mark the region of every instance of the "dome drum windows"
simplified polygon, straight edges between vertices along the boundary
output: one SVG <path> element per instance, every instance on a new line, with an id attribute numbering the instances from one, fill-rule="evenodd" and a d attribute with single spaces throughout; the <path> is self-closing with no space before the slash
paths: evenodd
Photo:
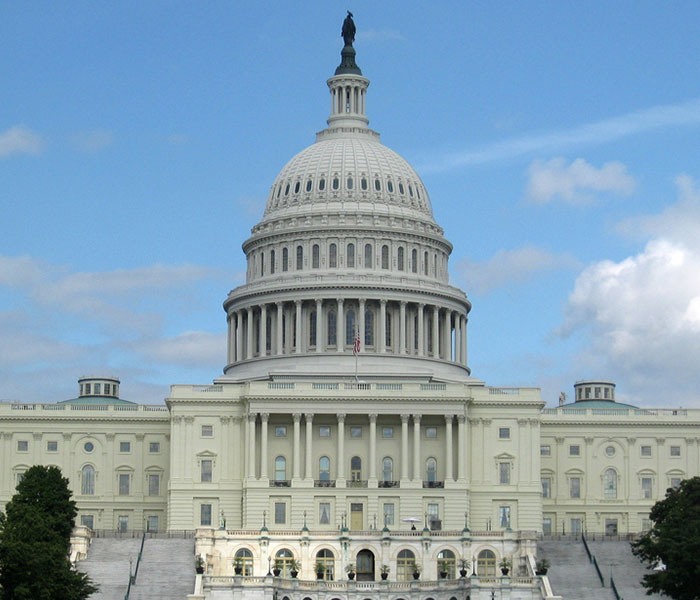
<path id="1" fill-rule="evenodd" d="M 387 190 L 389 193 L 393 193 L 394 191 L 394 186 L 392 181 L 388 179 L 387 184 Z"/>
<path id="2" fill-rule="evenodd" d="M 298 194 L 300 190 L 300 185 L 301 185 L 299 181 L 298 180 L 295 184 L 294 190 L 294 194 Z"/>
<path id="3" fill-rule="evenodd" d="M 334 242 L 329 245 L 329 268 L 337 268 L 337 246 Z"/>
<path id="4" fill-rule="evenodd" d="M 312 268 L 316 269 L 320 268 L 320 247 L 317 243 L 312 246 Z"/>
<path id="5" fill-rule="evenodd" d="M 312 185 L 313 187 L 312 181 L 310 178 L 306 183 L 305 191 L 308 193 L 312 191 Z"/>

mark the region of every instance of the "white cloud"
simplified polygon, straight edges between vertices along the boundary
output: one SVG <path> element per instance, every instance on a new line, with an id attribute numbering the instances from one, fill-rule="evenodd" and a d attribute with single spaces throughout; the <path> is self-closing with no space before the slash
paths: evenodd
<path id="1" fill-rule="evenodd" d="M 405 40 L 405 36 L 398 31 L 391 29 L 369 29 L 358 32 L 357 39 L 363 41 L 380 41 Z"/>
<path id="2" fill-rule="evenodd" d="M 625 165 L 618 162 L 609 162 L 598 168 L 594 167 L 583 159 L 579 158 L 567 165 L 565 158 L 554 158 L 548 161 L 537 160 L 533 161 L 529 168 L 528 173 L 527 198 L 536 203 L 543 204 L 559 199 L 569 203 L 580 203 L 590 201 L 593 193 L 608 192 L 623 195 L 629 195 L 635 190 L 635 180 L 629 174 Z"/>
<path id="3" fill-rule="evenodd" d="M 136 351 L 143 355 L 146 359 L 173 365 L 181 365 L 189 367 L 202 366 L 210 366 L 215 367 L 220 366 L 224 363 L 226 354 L 226 335 L 222 333 L 215 334 L 203 331 L 186 331 L 173 337 L 147 341 L 137 344 Z"/>
<path id="4" fill-rule="evenodd" d="M 457 270 L 469 293 L 474 292 L 484 294 L 498 288 L 532 279 L 544 272 L 557 269 L 577 268 L 579 264 L 573 257 L 563 254 L 554 254 L 542 249 L 531 246 L 527 246 L 514 250 L 500 250 L 485 262 L 478 262 L 463 258 L 457 265 Z"/>
<path id="5" fill-rule="evenodd" d="M 73 143 L 78 149 L 87 152 L 96 152 L 110 145 L 114 142 L 114 135 L 111 131 L 102 129 L 96 129 L 76 133 L 73 137 Z"/>
<path id="6" fill-rule="evenodd" d="M 0 157 L 10 156 L 16 154 L 39 154 L 43 149 L 45 144 L 42 138 L 37 134 L 22 126 L 14 126 L 0 133 Z"/>

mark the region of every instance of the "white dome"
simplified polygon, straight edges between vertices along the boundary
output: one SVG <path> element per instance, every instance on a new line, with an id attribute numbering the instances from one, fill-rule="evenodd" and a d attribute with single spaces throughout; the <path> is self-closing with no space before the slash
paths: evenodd
<path id="1" fill-rule="evenodd" d="M 390 213 L 399 216 L 430 220 L 434 222 L 430 200 L 422 181 L 413 168 L 400 155 L 378 142 L 378 135 L 366 129 L 364 135 L 355 133 L 327 135 L 327 131 L 321 132 L 318 141 L 293 157 L 282 170 L 274 182 L 267 202 L 264 220 L 318 211 L 327 212 L 345 211 L 359 208 Z"/>

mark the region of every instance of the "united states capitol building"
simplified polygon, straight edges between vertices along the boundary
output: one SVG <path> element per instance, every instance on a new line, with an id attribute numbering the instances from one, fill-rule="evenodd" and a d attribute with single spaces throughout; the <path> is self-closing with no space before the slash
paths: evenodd
<path id="1" fill-rule="evenodd" d="M 341 63 L 328 81 L 331 114 L 315 142 L 292 158 L 272 183 L 263 216 L 243 245 L 247 260 L 246 283 L 230 292 L 224 302 L 228 331 L 228 352 L 222 374 L 208 385 L 173 385 L 165 405 L 143 405 L 120 399 L 118 377 L 86 376 L 79 380 L 76 398 L 51 404 L 1 403 L 0 501 L 8 502 L 22 473 L 33 464 L 58 465 L 71 482 L 81 524 L 93 530 L 195 532 L 196 552 L 206 564 L 195 598 L 221 598 L 293 598 L 491 598 L 494 590 L 513 600 L 553 597 L 549 584 L 535 574 L 538 536 L 584 533 L 617 536 L 645 531 L 651 506 L 682 479 L 700 473 L 700 410 L 639 409 L 616 401 L 613 381 L 583 381 L 573 384 L 573 402 L 547 409 L 538 389 L 492 387 L 471 374 L 468 358 L 468 319 L 471 305 L 465 292 L 449 284 L 448 263 L 452 245 L 433 216 L 430 195 L 416 171 L 369 127 L 369 80 L 360 72 L 351 42 L 342 49 Z M 501 576 L 503 558 L 510 563 L 508 576 Z M 280 579 L 267 577 L 276 565 Z"/>

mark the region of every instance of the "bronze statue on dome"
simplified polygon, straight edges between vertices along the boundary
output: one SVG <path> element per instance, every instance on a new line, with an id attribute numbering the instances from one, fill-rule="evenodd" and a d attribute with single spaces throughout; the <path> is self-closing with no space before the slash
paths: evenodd
<path id="1" fill-rule="evenodd" d="M 347 11 L 347 15 L 343 22 L 341 34 L 344 40 L 345 46 L 352 46 L 353 42 L 355 39 L 356 28 L 353 19 L 353 14 L 349 11 Z"/>

